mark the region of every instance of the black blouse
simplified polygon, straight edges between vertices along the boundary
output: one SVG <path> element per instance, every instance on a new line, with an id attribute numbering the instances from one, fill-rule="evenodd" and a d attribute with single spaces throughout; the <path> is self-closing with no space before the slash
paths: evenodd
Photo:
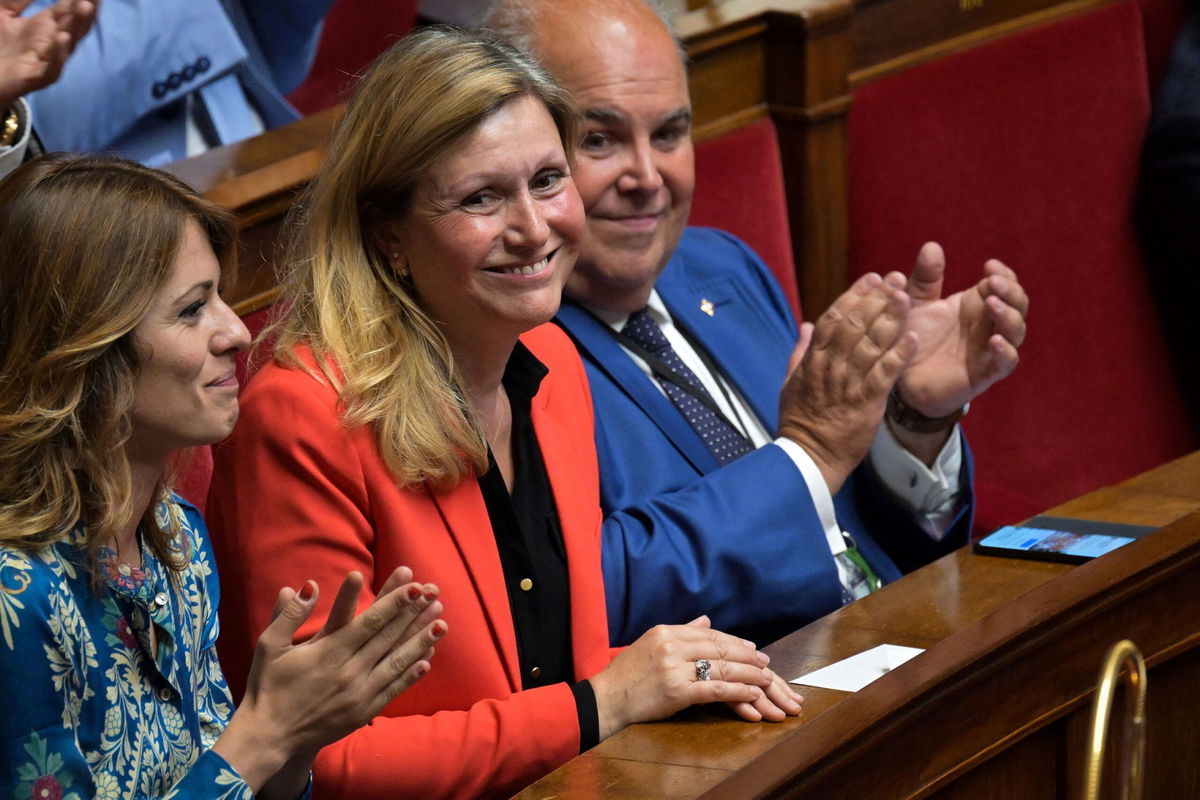
<path id="1" fill-rule="evenodd" d="M 571 646 L 570 615 L 570 589 L 565 548 L 555 503 L 531 417 L 531 402 L 548 370 L 524 345 L 517 343 L 501 380 L 511 405 L 513 458 L 515 467 L 514 485 L 510 494 L 490 450 L 488 471 L 478 480 L 498 548 L 514 624 L 523 688 L 527 689 L 572 681 L 574 673 Z M 582 752 L 598 743 L 598 713 L 591 685 L 587 680 L 572 685 L 579 718 Z"/>

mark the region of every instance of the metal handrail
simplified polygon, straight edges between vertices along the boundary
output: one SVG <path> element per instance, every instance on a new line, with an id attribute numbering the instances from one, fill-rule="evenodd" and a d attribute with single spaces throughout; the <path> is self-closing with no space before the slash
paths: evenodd
<path id="1" fill-rule="evenodd" d="M 1101 669 L 1093 705 L 1084 794 L 1085 800 L 1098 800 L 1109 719 L 1114 694 L 1124 666 L 1129 668 L 1127 672 L 1129 687 L 1126 694 L 1126 783 L 1123 797 L 1127 800 L 1142 800 L 1145 739 L 1146 673 L 1145 662 L 1137 647 L 1129 640 L 1122 640 L 1109 649 Z"/>

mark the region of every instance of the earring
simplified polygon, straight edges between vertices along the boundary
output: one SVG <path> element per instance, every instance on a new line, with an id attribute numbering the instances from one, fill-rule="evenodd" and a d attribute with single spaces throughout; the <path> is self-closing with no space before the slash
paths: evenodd
<path id="1" fill-rule="evenodd" d="M 398 274 L 401 279 L 408 279 L 409 275 L 409 272 L 407 268 L 402 267 L 398 270 Z M 392 260 L 393 264 L 401 259 L 400 252 L 392 252 Z"/>

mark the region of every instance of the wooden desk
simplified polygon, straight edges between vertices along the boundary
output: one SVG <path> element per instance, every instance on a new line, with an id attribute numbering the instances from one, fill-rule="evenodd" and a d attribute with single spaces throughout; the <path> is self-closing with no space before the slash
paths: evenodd
<path id="1" fill-rule="evenodd" d="M 790 678 L 885 642 L 927 648 L 925 653 L 856 694 L 804 687 L 805 711 L 799 718 L 779 724 L 744 724 L 715 709 L 693 709 L 665 722 L 632 726 L 530 787 L 517 797 L 712 798 L 801 797 L 811 800 L 925 798 L 1079 798 L 1091 695 L 1104 651 L 1120 638 L 1133 638 L 1150 664 L 1146 798 L 1200 797 L 1200 507 L 1200 452 L 1114 487 L 1102 489 L 1051 510 L 1055 514 L 1167 527 L 1103 558 L 1078 567 L 974 555 L 966 547 L 856 603 L 815 622 L 767 648 L 774 669 Z"/>

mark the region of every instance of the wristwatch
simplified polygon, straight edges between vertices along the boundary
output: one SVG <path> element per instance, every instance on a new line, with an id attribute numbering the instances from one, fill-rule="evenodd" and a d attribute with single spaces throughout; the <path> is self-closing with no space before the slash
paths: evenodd
<path id="1" fill-rule="evenodd" d="M 11 106 L 5 111 L 3 122 L 0 126 L 0 147 L 7 147 L 12 145 L 17 141 L 17 137 L 20 127 L 20 118 L 16 106 Z"/>
<path id="2" fill-rule="evenodd" d="M 906 404 L 901 397 L 898 388 L 893 388 L 888 398 L 886 413 L 889 420 L 896 425 L 905 430 L 915 433 L 926 434 L 943 432 L 951 428 L 960 421 L 969 408 L 969 404 L 945 416 L 936 418 L 927 416 Z"/>

